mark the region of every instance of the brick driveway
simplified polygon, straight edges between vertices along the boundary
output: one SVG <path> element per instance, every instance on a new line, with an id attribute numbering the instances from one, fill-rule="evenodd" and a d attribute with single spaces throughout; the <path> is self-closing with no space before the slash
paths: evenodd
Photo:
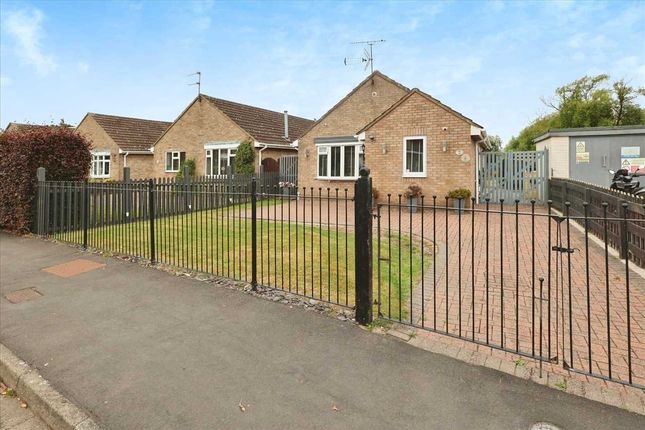
<path id="1" fill-rule="evenodd" d="M 610 252 L 606 266 L 603 246 L 590 238 L 587 256 L 584 234 L 572 225 L 570 231 L 572 254 L 549 252 L 548 218 L 543 207 L 537 207 L 533 231 L 529 206 L 520 206 L 516 233 L 515 214 L 503 214 L 503 236 L 500 214 L 491 212 L 488 217 L 488 242 L 486 238 L 486 214 L 465 212 L 461 216 L 461 239 L 458 226 L 459 217 L 453 210 L 436 209 L 414 214 L 402 209 L 399 223 L 399 207 L 391 206 L 388 219 L 388 206 L 381 206 L 381 240 L 387 240 L 388 224 L 393 231 L 423 237 L 426 250 L 426 270 L 423 283 L 412 287 L 411 312 L 406 316 L 407 322 L 459 336 L 473 338 L 478 341 L 538 356 L 540 349 L 540 322 L 539 277 L 544 277 L 542 308 L 542 356 L 564 360 L 577 369 L 603 375 L 609 376 L 609 358 L 611 349 L 611 377 L 628 381 L 626 266 Z M 630 269 L 630 292 L 632 373 L 633 383 L 645 384 L 645 279 Z M 335 224 L 337 211 L 339 224 L 353 225 L 353 203 L 332 201 L 313 201 L 313 220 Z M 299 206 L 298 220 L 302 221 L 302 202 L 291 201 L 263 214 L 263 218 L 288 219 L 295 220 L 295 205 Z M 561 232 L 557 231 L 557 222 L 551 220 L 551 246 L 556 245 L 558 235 L 566 247 L 566 223 L 561 222 Z M 432 256 L 433 225 L 436 231 L 436 255 Z M 311 202 L 307 201 L 306 222 L 311 220 Z M 609 284 L 609 310 L 608 314 L 606 279 Z M 505 212 L 514 212 L 514 206 L 505 206 Z M 571 276 L 571 301 L 569 301 L 569 272 Z M 499 211 L 499 206 L 490 206 L 491 211 Z M 436 260 L 436 275 L 433 269 L 432 259 Z M 591 343 L 591 362 L 589 358 L 589 339 Z M 387 304 L 382 302 L 382 310 L 387 311 Z M 488 316 L 485 310 L 488 292 Z M 549 272 L 551 277 L 549 298 Z"/>

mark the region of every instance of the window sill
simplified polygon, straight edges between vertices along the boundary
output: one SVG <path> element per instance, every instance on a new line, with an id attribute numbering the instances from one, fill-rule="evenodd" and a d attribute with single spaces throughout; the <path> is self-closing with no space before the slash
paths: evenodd
<path id="1" fill-rule="evenodd" d="M 318 180 L 331 181 L 354 181 L 358 179 L 358 177 L 317 177 L 314 179 Z"/>
<path id="2" fill-rule="evenodd" d="M 428 174 L 424 173 L 405 173 L 401 176 L 404 178 L 426 178 Z"/>

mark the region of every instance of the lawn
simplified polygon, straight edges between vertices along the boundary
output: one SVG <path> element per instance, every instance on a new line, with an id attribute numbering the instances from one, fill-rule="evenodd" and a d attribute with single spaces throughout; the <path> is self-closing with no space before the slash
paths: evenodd
<path id="1" fill-rule="evenodd" d="M 257 220 L 258 283 L 318 299 L 351 306 L 354 302 L 354 280 L 356 267 L 354 255 L 354 233 L 333 225 L 329 227 L 285 221 Z M 157 262 L 250 282 L 252 266 L 251 220 L 244 217 L 244 206 L 221 209 L 198 211 L 188 214 L 164 217 L 155 220 L 155 253 Z M 383 304 L 388 303 L 389 295 L 391 315 L 396 318 L 400 311 L 404 318 L 408 313 L 410 285 L 419 284 L 422 274 L 421 244 L 416 239 L 411 242 L 409 236 L 392 234 L 381 238 L 381 260 L 380 277 Z M 111 252 L 150 258 L 151 251 L 149 222 L 141 221 L 89 229 L 88 234 L 89 246 Z M 379 281 L 377 252 L 374 248 L 373 272 L 375 293 Z M 429 247 L 425 246 L 424 271 L 429 268 Z M 376 248 L 378 242 L 375 237 L 372 245 Z M 271 200 L 262 204 L 271 205 Z"/>

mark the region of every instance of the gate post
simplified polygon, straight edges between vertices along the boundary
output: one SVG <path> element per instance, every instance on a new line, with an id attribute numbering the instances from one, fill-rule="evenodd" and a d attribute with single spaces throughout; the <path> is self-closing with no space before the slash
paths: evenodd
<path id="1" fill-rule="evenodd" d="M 154 180 L 150 178 L 148 182 L 149 212 L 149 216 L 150 236 L 149 240 L 150 250 L 150 258 L 151 264 L 155 264 L 156 257 L 155 250 L 156 252 L 155 239 L 155 207 L 154 184 Z"/>
<path id="2" fill-rule="evenodd" d="M 355 191 L 354 196 L 355 210 L 355 319 L 359 324 L 364 325 L 371 323 L 373 318 L 372 313 L 373 296 L 372 287 L 372 186 L 369 168 L 362 166 L 359 172 L 359 177 L 355 183 Z"/>
<path id="3" fill-rule="evenodd" d="M 38 235 L 43 235 L 45 231 L 45 214 L 49 209 L 45 202 L 45 191 L 46 169 L 43 167 L 37 167 L 37 179 L 38 183 L 37 192 L 36 219 L 36 230 Z"/>
<path id="4" fill-rule="evenodd" d="M 123 180 L 125 192 L 124 195 L 123 209 L 126 222 L 132 218 L 131 217 L 134 189 L 130 187 L 131 180 L 130 175 L 130 167 L 123 167 Z"/>
<path id="5" fill-rule="evenodd" d="M 251 221 L 252 257 L 252 290 L 255 291 L 257 290 L 257 195 L 256 197 L 257 181 L 254 175 L 251 182 Z"/>
<path id="6" fill-rule="evenodd" d="M 82 215 L 83 239 L 83 245 L 84 249 L 88 249 L 88 227 L 89 221 L 88 223 L 89 211 L 89 200 L 88 183 L 87 178 L 83 184 L 82 200 L 83 204 Z"/>

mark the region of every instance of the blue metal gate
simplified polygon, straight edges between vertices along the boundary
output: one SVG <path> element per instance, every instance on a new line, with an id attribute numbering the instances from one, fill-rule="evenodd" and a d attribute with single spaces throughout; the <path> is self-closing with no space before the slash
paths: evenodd
<path id="1" fill-rule="evenodd" d="M 489 198 L 491 202 L 498 202 L 503 199 L 508 202 L 518 200 L 522 203 L 529 203 L 532 199 L 539 203 L 546 203 L 548 187 L 548 153 L 544 151 L 520 151 L 516 152 L 484 152 L 479 155 L 479 181 L 478 188 L 480 201 Z"/>

